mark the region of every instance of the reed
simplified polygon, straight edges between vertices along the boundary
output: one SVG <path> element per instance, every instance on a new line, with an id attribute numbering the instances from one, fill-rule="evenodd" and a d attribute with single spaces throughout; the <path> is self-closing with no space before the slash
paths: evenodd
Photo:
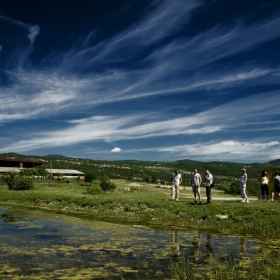
<path id="1" fill-rule="evenodd" d="M 171 280 L 202 280 L 200 279 L 209 280 L 237 280 L 248 279 L 252 280 L 256 279 L 276 280 L 280 279 L 280 265 L 278 259 L 273 258 L 267 259 L 255 259 L 251 260 L 245 265 L 242 264 L 242 260 L 229 259 L 223 262 L 217 259 L 209 264 L 202 266 L 197 266 L 192 263 L 184 258 L 182 258 L 177 262 L 171 262 L 169 267 Z"/>

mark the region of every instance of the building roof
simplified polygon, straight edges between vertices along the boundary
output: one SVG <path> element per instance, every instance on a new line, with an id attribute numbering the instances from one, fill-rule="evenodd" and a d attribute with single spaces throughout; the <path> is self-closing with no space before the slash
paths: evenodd
<path id="1" fill-rule="evenodd" d="M 47 172 L 52 174 L 56 174 L 58 173 L 66 175 L 84 175 L 84 173 L 76 170 L 60 169 L 46 169 Z"/>
<path id="2" fill-rule="evenodd" d="M 43 164 L 41 163 L 43 162 L 39 161 L 24 159 L 18 159 L 4 158 L 0 158 L 0 162 L 4 161 L 13 162 L 21 162 L 30 163 Z"/>

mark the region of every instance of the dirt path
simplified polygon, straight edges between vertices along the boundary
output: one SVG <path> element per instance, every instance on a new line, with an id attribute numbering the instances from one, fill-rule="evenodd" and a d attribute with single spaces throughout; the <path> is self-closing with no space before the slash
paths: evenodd
<path id="1" fill-rule="evenodd" d="M 212 191 L 212 195 L 211 199 L 214 200 L 234 201 L 242 201 L 242 198 L 239 196 L 232 197 L 234 196 L 232 196 L 228 197 L 219 195 L 219 193 L 222 194 L 224 194 L 224 192 L 219 190 L 213 189 Z M 189 193 L 180 193 L 181 198 L 182 197 L 186 197 L 193 198 L 192 188 L 184 186 L 185 187 L 180 187 L 180 189 L 189 191 Z M 130 183 L 129 186 L 139 187 L 143 184 L 137 183 Z M 258 197 L 248 197 L 249 201 L 254 201 L 258 200 Z M 206 200 L 205 190 L 204 193 L 202 191 L 201 196 L 202 200 Z M 160 185 L 162 188 L 169 189 L 170 191 L 171 187 L 167 185 L 166 185 Z M 152 184 L 146 184 L 144 185 L 155 186 Z"/>

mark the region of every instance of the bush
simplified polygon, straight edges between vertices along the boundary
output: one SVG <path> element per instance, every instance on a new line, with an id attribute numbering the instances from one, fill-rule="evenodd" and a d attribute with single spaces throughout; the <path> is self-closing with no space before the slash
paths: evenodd
<path id="1" fill-rule="evenodd" d="M 231 183 L 227 192 L 229 194 L 241 195 L 240 194 L 240 187 L 238 183 L 236 182 L 232 183 Z"/>
<path id="2" fill-rule="evenodd" d="M 16 177 L 15 184 L 13 190 L 29 190 L 33 188 L 34 186 L 33 182 L 31 178 L 19 177 L 17 179 Z"/>
<path id="3" fill-rule="evenodd" d="M 110 181 L 110 178 L 108 176 L 104 175 L 100 175 L 99 177 L 98 175 L 98 180 L 101 182 L 106 181 Z"/>
<path id="4" fill-rule="evenodd" d="M 93 195 L 100 194 L 102 192 L 102 188 L 101 190 L 100 186 L 99 186 L 93 185 L 95 186 L 89 186 L 86 188 L 86 192 L 89 194 Z"/>
<path id="5" fill-rule="evenodd" d="M 28 190 L 34 187 L 34 186 L 33 182 L 31 178 L 21 176 L 18 174 L 14 172 L 8 172 L 4 177 L 5 181 L 8 186 L 9 189 L 12 190 Z"/>
<path id="6" fill-rule="evenodd" d="M 248 195 L 255 196 L 259 196 L 260 192 L 260 187 L 258 186 L 252 185 L 254 184 L 249 184 L 249 186 L 247 186 L 247 190 L 246 191 Z"/>
<path id="7" fill-rule="evenodd" d="M 4 176 L 0 176 L 0 185 L 6 185 L 6 181 L 4 180 Z"/>
<path id="8" fill-rule="evenodd" d="M 102 180 L 100 184 L 101 189 L 104 191 L 113 191 L 117 187 L 114 183 L 109 180 Z"/>

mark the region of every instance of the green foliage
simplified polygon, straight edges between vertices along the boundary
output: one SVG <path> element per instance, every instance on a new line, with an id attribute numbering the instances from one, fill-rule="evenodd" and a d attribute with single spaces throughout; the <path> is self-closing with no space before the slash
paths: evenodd
<path id="1" fill-rule="evenodd" d="M 102 191 L 101 187 L 97 185 L 91 185 L 86 188 L 86 193 L 92 195 L 100 194 Z"/>
<path id="2" fill-rule="evenodd" d="M 240 195 L 240 186 L 238 182 L 232 182 L 229 187 L 228 191 L 226 192 L 225 193 L 237 195 Z"/>
<path id="3" fill-rule="evenodd" d="M 235 181 L 230 184 L 229 188 L 225 188 L 225 193 L 230 194 L 236 195 L 240 195 L 240 186 L 238 181 Z M 250 196 L 258 196 L 259 194 L 259 188 L 255 186 L 255 184 L 249 181 L 248 181 L 246 185 L 246 194 Z"/>
<path id="4" fill-rule="evenodd" d="M 99 177 L 98 175 L 98 178 L 100 182 L 105 182 L 110 181 L 110 178 L 108 176 L 104 175 L 100 175 Z"/>
<path id="5" fill-rule="evenodd" d="M 9 189 L 13 189 L 15 185 L 16 176 L 17 176 L 15 172 L 9 172 L 4 175 L 4 179 L 6 183 L 7 184 Z"/>
<path id="6" fill-rule="evenodd" d="M 109 180 L 102 180 L 100 184 L 101 189 L 104 191 L 111 191 L 115 190 L 117 186 L 114 183 Z"/>
<path id="7" fill-rule="evenodd" d="M 0 176 L 0 185 L 6 185 L 6 182 L 4 176 Z"/>
<path id="8" fill-rule="evenodd" d="M 157 179 L 155 175 L 152 175 L 151 183 L 152 182 L 153 183 L 157 183 L 158 180 Z"/>
<path id="9" fill-rule="evenodd" d="M 32 168 L 23 168 L 25 169 L 21 169 L 19 175 L 25 177 L 33 177 L 34 173 L 34 169 Z"/>
<path id="10" fill-rule="evenodd" d="M 14 186 L 13 190 L 29 190 L 33 188 L 34 186 L 32 179 L 27 177 L 18 177 L 15 182 L 15 186 Z"/>
<path id="11" fill-rule="evenodd" d="M 14 172 L 9 172 L 4 176 L 7 185 L 10 190 L 29 190 L 34 187 L 34 185 L 32 179 L 28 177 L 23 176 Z"/>
<path id="12" fill-rule="evenodd" d="M 44 166 L 37 166 L 34 168 L 24 168 L 20 170 L 20 176 L 29 177 L 33 177 L 46 178 L 48 176 L 48 172 L 46 170 Z"/>
<path id="13" fill-rule="evenodd" d="M 61 211 L 67 207 L 67 210 L 63 210 L 63 213 L 73 213 L 94 219 L 99 219 L 116 222 L 124 222 L 150 225 L 163 228 L 198 228 L 202 231 L 229 232 L 247 234 L 255 234 L 260 237 L 264 237 L 269 240 L 280 238 L 279 225 L 280 208 L 277 206 L 278 202 L 270 202 L 250 199 L 250 203 L 241 203 L 240 196 L 232 195 L 227 195 L 216 189 L 212 189 L 212 194 L 213 200 L 211 205 L 205 204 L 206 200 L 203 199 L 203 205 L 194 205 L 192 192 L 191 188 L 182 189 L 180 192 L 180 197 L 178 202 L 170 201 L 170 191 L 162 187 L 156 187 L 145 184 L 137 184 L 133 185 L 125 180 L 113 180 L 117 187 L 113 192 L 107 192 L 101 191 L 97 195 L 99 184 L 92 184 L 92 189 L 88 191 L 95 195 L 94 200 L 91 194 L 86 192 L 86 187 L 79 184 L 67 184 L 63 183 L 51 184 L 37 184 L 32 191 L 11 192 L 6 188 L 0 187 L 0 205 L 14 205 L 18 204 L 26 207 L 47 209 L 57 212 Z M 205 196 L 205 188 L 202 188 L 202 195 Z M 225 200 L 228 196 L 231 200 Z M 227 216 L 223 219 L 219 216 Z"/>
<path id="14" fill-rule="evenodd" d="M 178 262 L 171 262 L 169 267 L 170 271 L 170 278 L 174 280 L 199 280 L 203 279 L 208 280 L 223 280 L 246 279 L 269 279 L 274 280 L 279 279 L 280 275 L 280 266 L 278 260 L 278 258 L 272 257 L 268 259 L 251 259 L 245 266 L 240 259 L 229 259 L 222 261 L 215 257 L 212 260 L 207 266 L 201 267 L 202 266 L 197 267 L 191 262 L 183 257 L 178 260 Z"/>
<path id="15" fill-rule="evenodd" d="M 97 177 L 95 173 L 91 171 L 89 171 L 85 173 L 85 177 L 84 181 L 87 182 L 89 182 L 91 184 Z"/>
<path id="16" fill-rule="evenodd" d="M 39 165 L 41 166 L 35 166 L 37 167 L 33 168 L 33 172 L 35 176 L 42 178 L 45 178 L 49 176 L 49 173 L 48 173 L 43 165 Z"/>
<path id="17" fill-rule="evenodd" d="M 258 171 L 265 169 L 270 169 L 276 166 L 272 164 L 278 164 L 278 161 L 274 161 L 265 163 L 253 163 L 249 165 L 246 165 L 242 163 L 220 162 L 200 162 L 188 159 L 172 162 L 141 161 L 135 160 L 112 161 L 96 160 L 66 157 L 58 155 L 46 156 L 29 156 L 12 153 L 0 154 L 0 157 L 11 157 L 21 159 L 35 160 L 44 162 L 41 168 L 49 168 L 51 159 L 52 163 L 52 167 L 58 169 L 74 169 L 79 170 L 85 173 L 94 171 L 97 177 L 104 174 L 114 179 L 127 179 L 140 182 L 151 182 L 151 179 L 154 178 L 154 184 L 161 182 L 161 184 L 170 184 L 170 178 L 175 169 L 178 169 L 183 177 L 183 186 L 190 186 L 190 177 L 194 167 L 198 169 L 199 173 L 203 173 L 207 168 L 213 174 L 216 184 L 229 184 L 235 179 L 240 179 L 241 168 L 247 168 L 248 181 L 259 178 Z"/>
<path id="18" fill-rule="evenodd" d="M 144 177 L 144 181 L 147 183 L 149 183 L 151 180 L 151 176 L 147 175 Z"/>

